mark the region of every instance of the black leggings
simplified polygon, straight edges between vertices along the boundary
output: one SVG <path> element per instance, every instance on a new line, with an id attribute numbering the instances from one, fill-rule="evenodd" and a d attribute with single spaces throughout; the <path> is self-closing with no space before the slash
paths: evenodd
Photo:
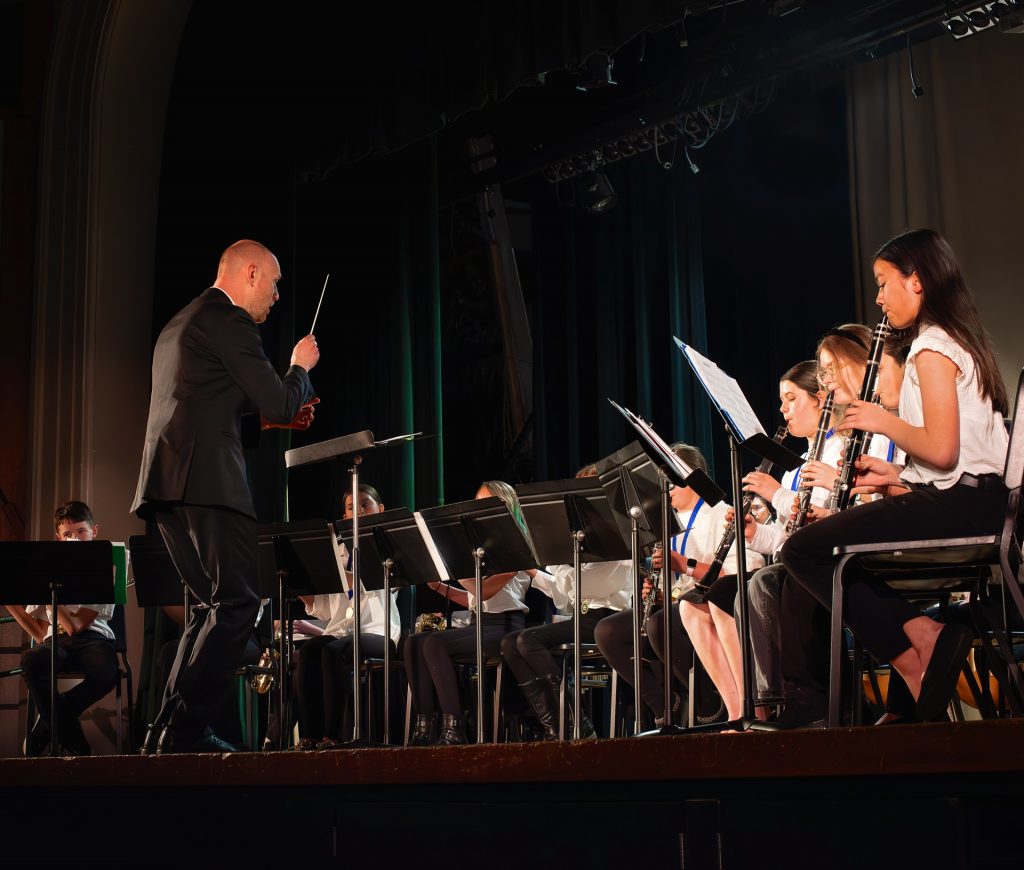
<path id="1" fill-rule="evenodd" d="M 502 656 L 520 684 L 526 683 L 537 677 L 561 676 L 561 668 L 549 649 L 556 646 L 574 643 L 574 622 L 570 619 L 532 627 L 505 635 L 501 642 Z M 581 643 L 594 643 L 594 627 L 603 619 L 613 614 L 612 610 L 605 608 L 592 608 L 581 616 L 580 629 Z"/>
<path id="2" fill-rule="evenodd" d="M 633 660 L 633 627 L 634 611 L 630 608 L 603 619 L 595 630 L 595 640 L 601 653 L 621 678 L 632 686 L 634 677 Z M 664 709 L 664 683 L 661 651 L 663 647 L 663 614 L 659 608 L 647 621 L 647 637 L 642 639 L 642 695 L 645 703 L 656 714 L 660 716 Z M 672 672 L 676 682 L 676 688 L 682 696 L 686 697 L 690 667 L 693 660 L 693 647 L 678 615 L 677 606 L 673 603 L 670 623 L 672 632 Z"/>
<path id="3" fill-rule="evenodd" d="M 318 739 L 325 737 L 341 739 L 347 703 L 352 693 L 352 636 L 321 635 L 306 640 L 298 650 L 298 663 L 295 678 L 295 686 L 303 737 Z M 374 634 L 360 634 L 360 657 L 383 658 L 385 649 L 383 636 Z"/>
<path id="4" fill-rule="evenodd" d="M 782 560 L 790 574 L 822 604 L 831 610 L 833 577 L 837 559 L 832 553 L 834 547 L 862 543 L 907 541 L 988 535 L 998 532 L 1001 525 L 1007 498 L 1005 487 L 1000 485 L 981 488 L 958 484 L 942 491 L 933 486 L 920 487 L 906 494 L 861 505 L 809 525 L 795 533 L 782 548 Z M 922 613 L 880 580 L 856 578 L 851 574 L 845 586 L 844 620 L 867 650 L 880 662 L 890 662 L 912 646 L 903 629 L 905 623 Z"/>
<path id="5" fill-rule="evenodd" d="M 476 647 L 476 625 L 461 628 L 419 633 L 408 636 L 404 644 L 403 657 L 416 713 L 430 715 L 435 712 L 434 690 L 443 713 L 455 716 L 462 716 L 462 705 L 454 662 L 470 663 L 475 661 Z M 499 613 L 484 613 L 481 627 L 484 656 L 494 656 L 499 654 L 503 637 L 510 632 L 523 630 L 526 618 L 519 610 Z"/>

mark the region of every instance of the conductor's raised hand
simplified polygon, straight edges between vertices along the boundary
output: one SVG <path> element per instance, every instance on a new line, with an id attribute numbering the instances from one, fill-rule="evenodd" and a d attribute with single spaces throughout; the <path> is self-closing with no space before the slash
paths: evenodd
<path id="1" fill-rule="evenodd" d="M 310 334 L 301 339 L 295 346 L 291 358 L 291 365 L 297 365 L 309 371 L 315 366 L 319 359 L 319 351 L 317 346 L 317 342 L 314 335 Z"/>

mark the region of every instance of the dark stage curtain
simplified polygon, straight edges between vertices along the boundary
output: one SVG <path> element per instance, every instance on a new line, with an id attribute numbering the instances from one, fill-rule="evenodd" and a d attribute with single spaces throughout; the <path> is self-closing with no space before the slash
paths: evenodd
<path id="1" fill-rule="evenodd" d="M 667 172 L 651 161 L 634 161 L 617 167 L 616 188 L 630 191 L 613 210 L 600 214 L 558 205 L 552 196 L 535 210 L 532 317 L 535 360 L 534 406 L 535 478 L 541 480 L 572 476 L 581 466 L 609 454 L 633 440 L 632 431 L 606 400 L 610 398 L 645 417 L 667 441 L 682 440 L 700 447 L 712 463 L 711 408 L 672 339 L 675 335 L 706 354 L 707 346 L 699 212 L 699 180 L 680 171 Z M 557 194 L 564 204 L 572 201 L 571 183 L 564 182 Z"/>

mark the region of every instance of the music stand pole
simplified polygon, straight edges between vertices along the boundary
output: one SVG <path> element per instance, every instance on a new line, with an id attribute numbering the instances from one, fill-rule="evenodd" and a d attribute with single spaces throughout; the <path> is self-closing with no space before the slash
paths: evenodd
<path id="1" fill-rule="evenodd" d="M 359 480 L 358 467 L 362 460 L 362 456 L 357 454 L 352 459 L 352 465 L 350 469 L 352 484 L 352 575 L 351 587 L 353 614 L 352 653 L 353 673 L 353 742 L 359 742 L 361 738 L 361 718 L 360 673 L 361 662 L 360 647 L 361 619 L 361 591 L 359 565 L 360 555 L 359 532 Z"/>
<path id="2" fill-rule="evenodd" d="M 485 679 L 483 659 L 482 636 L 483 597 L 482 592 L 482 568 L 485 551 L 482 547 L 472 549 L 475 567 L 475 598 L 474 603 L 477 676 L 477 734 L 476 741 L 478 745 L 485 743 L 484 710 L 484 683 Z"/>
<path id="3" fill-rule="evenodd" d="M 385 558 L 382 563 L 384 571 L 384 598 L 385 620 L 384 653 L 384 694 L 383 715 L 384 719 L 383 734 L 383 744 L 390 745 L 390 676 L 391 654 L 390 648 L 391 640 L 391 586 L 390 582 L 391 572 L 395 564 L 392 558 Z"/>
<path id="4" fill-rule="evenodd" d="M 675 726 L 672 714 L 672 688 L 674 676 L 672 664 L 672 618 L 681 619 L 675 607 L 672 597 L 672 585 L 673 571 L 671 563 L 671 540 L 669 519 L 671 508 L 671 482 L 667 475 L 663 475 L 661 482 L 662 514 L 661 542 L 663 558 L 663 632 L 664 704 L 664 722 L 660 734 L 680 734 L 682 729 Z"/>
<path id="5" fill-rule="evenodd" d="M 641 689 L 642 673 L 642 643 L 640 629 L 640 622 L 643 613 L 642 602 L 642 583 L 640 572 L 639 518 L 641 514 L 641 508 L 635 505 L 629 508 L 629 515 L 631 519 L 631 547 L 633 579 L 634 583 L 633 608 L 634 617 L 633 622 L 634 678 L 635 708 L 634 735 L 639 735 L 642 731 L 642 693 Z"/>
<path id="6" fill-rule="evenodd" d="M 283 750 L 287 748 L 288 739 L 286 734 L 291 732 L 291 722 L 289 705 L 290 701 L 290 692 L 286 691 L 286 684 L 290 677 L 290 621 L 285 592 L 284 571 L 279 568 L 277 572 L 279 584 L 279 654 L 278 658 L 280 670 L 278 677 L 279 708 L 278 749 Z"/>
<path id="7" fill-rule="evenodd" d="M 581 552 L 585 534 L 581 529 L 573 533 L 574 569 L 575 590 L 574 601 L 574 696 L 573 735 L 572 739 L 577 740 L 581 739 L 581 701 L 582 697 L 581 674 L 581 628 L 582 606 L 582 570 Z"/>
<path id="8" fill-rule="evenodd" d="M 738 631 L 741 648 L 741 658 L 742 676 L 741 685 L 737 687 L 742 693 L 742 720 L 748 724 L 754 717 L 754 707 L 752 694 L 750 690 L 752 658 L 749 631 L 749 620 L 747 588 L 745 517 L 739 516 L 743 506 L 742 474 L 737 441 L 727 425 L 726 430 L 730 446 L 733 506 L 736 513 L 735 523 L 737 532 L 735 541 L 737 568 L 738 591 L 737 602 Z"/>
<path id="9" fill-rule="evenodd" d="M 50 675 L 50 757 L 56 757 L 58 744 L 58 718 L 56 706 L 57 700 L 57 662 L 56 647 L 58 636 L 58 591 L 60 584 L 55 581 L 50 581 L 51 599 L 51 652 Z"/>

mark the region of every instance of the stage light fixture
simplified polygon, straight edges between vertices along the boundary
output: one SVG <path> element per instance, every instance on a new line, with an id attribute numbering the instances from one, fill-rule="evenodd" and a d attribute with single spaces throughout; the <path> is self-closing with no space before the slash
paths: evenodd
<path id="1" fill-rule="evenodd" d="M 943 22 L 944 26 L 948 29 L 955 39 L 965 38 L 992 27 L 1002 19 L 1008 18 L 1019 5 L 1015 0 L 995 0 L 995 2 L 981 4 L 947 17 Z"/>
<path id="2" fill-rule="evenodd" d="M 607 176 L 602 171 L 596 171 L 585 177 L 583 193 L 579 201 L 581 206 L 595 213 L 602 213 L 613 207 L 617 201 L 617 196 Z"/>

